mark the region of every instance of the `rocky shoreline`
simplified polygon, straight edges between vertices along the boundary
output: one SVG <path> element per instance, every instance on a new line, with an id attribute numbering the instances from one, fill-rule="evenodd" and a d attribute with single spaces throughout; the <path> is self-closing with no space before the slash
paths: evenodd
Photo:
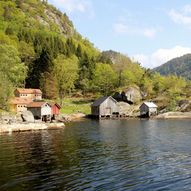
<path id="1" fill-rule="evenodd" d="M 68 115 L 64 114 L 61 114 L 56 121 L 47 123 L 39 121 L 36 121 L 32 123 L 30 122 L 22 122 L 18 116 L 16 116 L 9 114 L 4 115 L 3 118 L 1 115 L 0 126 L 0 134 L 3 133 L 10 133 L 14 132 L 31 131 L 44 130 L 55 129 L 61 129 L 65 127 L 65 123 L 75 121 L 81 120 L 88 117 L 88 116 L 82 113 L 75 113 L 77 114 L 72 114 Z M 191 112 L 167 112 L 158 115 L 152 118 L 153 119 L 191 119 Z M 129 117 L 129 118 L 133 118 L 138 119 L 137 115 Z"/>
<path id="2" fill-rule="evenodd" d="M 166 113 L 159 114 L 156 116 L 152 117 L 152 119 L 191 119 L 191 112 L 164 112 Z M 62 118 L 64 121 L 62 122 L 69 122 L 76 121 L 86 118 L 92 118 L 88 115 L 82 114 L 83 113 L 79 113 L 77 114 L 63 115 Z M 129 117 L 125 119 L 132 119 L 132 118 L 136 119 L 140 119 L 140 117 L 138 112 L 132 113 L 132 112 L 128 114 Z"/>
<path id="3" fill-rule="evenodd" d="M 153 118 L 160 119 L 191 119 L 191 112 L 165 112 L 167 113 L 160 114 Z"/>
<path id="4" fill-rule="evenodd" d="M 58 121 L 62 122 L 66 122 L 64 123 L 68 122 L 77 121 L 88 117 L 89 116 L 82 113 L 75 113 L 73 114 L 62 114 L 58 117 Z"/>
<path id="5" fill-rule="evenodd" d="M 65 123 L 83 119 L 84 118 L 86 118 L 86 115 L 81 113 L 72 114 L 68 115 L 64 114 L 60 114 L 57 118 L 57 119 L 51 122 L 48 122 L 46 123 L 39 120 L 34 120 L 25 121 L 25 123 L 20 115 L 13 115 L 9 113 L 5 113 L 0 115 L 0 134 L 3 133 L 10 133 L 14 132 L 31 131 L 44 130 L 55 129 L 61 129 L 65 127 Z"/>
<path id="6" fill-rule="evenodd" d="M 58 129 L 63 128 L 65 127 L 64 123 L 14 123 L 10 124 L 0 124 L 0 133 L 10 133 L 14 132 L 31 131 L 43 130 L 52 129 Z"/>

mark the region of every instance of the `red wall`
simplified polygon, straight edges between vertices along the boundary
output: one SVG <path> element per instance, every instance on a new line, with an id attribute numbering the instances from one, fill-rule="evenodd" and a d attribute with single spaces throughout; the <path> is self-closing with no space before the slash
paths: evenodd
<path id="1" fill-rule="evenodd" d="M 52 107 L 52 116 L 53 114 L 56 115 L 60 114 L 60 107 L 59 109 L 56 105 L 52 105 L 51 109 Z"/>

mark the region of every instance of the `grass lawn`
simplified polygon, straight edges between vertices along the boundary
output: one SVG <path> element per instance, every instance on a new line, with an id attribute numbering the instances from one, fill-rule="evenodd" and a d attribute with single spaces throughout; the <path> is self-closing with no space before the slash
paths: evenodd
<path id="1" fill-rule="evenodd" d="M 62 113 L 69 114 L 76 113 L 80 112 L 86 114 L 90 114 L 91 112 L 91 108 L 90 106 L 92 102 L 90 100 L 82 98 L 65 98 L 63 102 L 63 106 L 61 110 Z"/>

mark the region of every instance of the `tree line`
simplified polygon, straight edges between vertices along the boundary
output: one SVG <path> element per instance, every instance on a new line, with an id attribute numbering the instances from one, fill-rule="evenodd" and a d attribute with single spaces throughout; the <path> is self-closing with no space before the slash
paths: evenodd
<path id="1" fill-rule="evenodd" d="M 12 95 L 14 88 L 18 87 L 35 88 L 40 88 L 43 92 L 45 99 L 59 99 L 61 104 L 65 96 L 69 95 L 74 92 L 80 92 L 85 96 L 87 93 L 103 95 L 111 95 L 114 91 L 119 91 L 129 86 L 137 85 L 145 95 L 145 99 L 149 99 L 161 95 L 169 96 L 171 100 L 178 99 L 183 96 L 189 96 L 190 81 L 184 79 L 176 76 L 169 76 L 165 77 L 141 67 L 140 64 L 131 60 L 126 56 L 119 53 L 115 56 L 115 61 L 109 56 L 96 49 L 91 42 L 83 38 L 74 30 L 73 26 L 66 15 L 61 14 L 58 10 L 48 5 L 46 1 L 42 2 L 38 0 L 31 0 L 27 1 L 19 0 L 14 1 L 1 1 L 0 8 L 0 109 L 7 109 L 9 99 Z M 55 14 L 63 22 L 61 26 L 54 25 L 48 26 L 45 24 L 48 18 L 44 13 L 45 9 L 50 11 L 51 14 Z M 42 18 L 34 21 L 37 15 Z M 64 25 L 67 28 L 63 29 Z M 62 31 L 57 29 L 62 28 Z"/>

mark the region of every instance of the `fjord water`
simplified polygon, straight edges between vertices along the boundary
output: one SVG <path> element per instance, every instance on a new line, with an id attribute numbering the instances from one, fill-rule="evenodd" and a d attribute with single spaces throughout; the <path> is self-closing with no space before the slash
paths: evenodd
<path id="1" fill-rule="evenodd" d="M 14 191 L 57 190 L 61 191 L 78 190 L 118 191 L 127 190 L 159 191 L 160 190 L 191 190 L 191 120 L 102 120 L 100 121 L 88 120 L 72 123 L 62 130 L 55 130 L 32 132 L 5 134 L 0 136 L 0 190 Z"/>

